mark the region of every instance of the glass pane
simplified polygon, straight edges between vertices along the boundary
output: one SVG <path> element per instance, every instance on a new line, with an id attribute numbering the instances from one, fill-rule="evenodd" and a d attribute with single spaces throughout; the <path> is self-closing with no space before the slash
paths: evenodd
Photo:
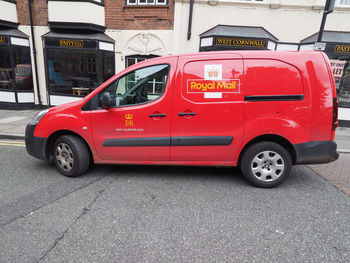
<path id="1" fill-rule="evenodd" d="M 109 79 L 110 78 L 115 75 L 115 57 L 113 52 L 101 52 L 100 55 L 100 82 L 102 83 Z"/>
<path id="2" fill-rule="evenodd" d="M 15 75 L 16 75 L 15 79 L 17 90 L 22 91 L 29 91 L 33 90 L 33 83 L 32 70 L 30 52 L 29 47 L 14 47 L 12 48 L 13 52 L 14 62 L 15 63 L 14 68 L 15 66 Z"/>
<path id="3" fill-rule="evenodd" d="M 350 107 L 350 56 L 346 54 L 327 54 L 330 60 L 330 62 L 336 86 L 339 105 L 340 106 L 346 107 Z"/>
<path id="4" fill-rule="evenodd" d="M 0 47 L 0 90 L 11 90 L 11 92 L 14 88 L 14 81 L 12 75 L 12 69 L 10 61 L 10 53 L 9 48 L 5 47 Z"/>
<path id="5" fill-rule="evenodd" d="M 84 96 L 88 94 L 97 87 L 100 85 L 97 76 L 97 66 L 96 51 L 90 51 L 72 50 L 64 49 L 48 49 L 47 54 L 47 68 L 49 80 L 49 88 L 51 92 L 59 94 L 67 94 L 71 95 Z"/>
<path id="6" fill-rule="evenodd" d="M 157 65 L 136 70 L 125 75 L 115 82 L 108 87 L 105 91 L 100 94 L 100 102 L 104 92 L 108 91 L 110 94 L 113 101 L 114 106 L 131 105 L 139 104 L 149 102 L 157 99 L 163 95 L 165 89 L 169 71 L 169 65 Z"/>

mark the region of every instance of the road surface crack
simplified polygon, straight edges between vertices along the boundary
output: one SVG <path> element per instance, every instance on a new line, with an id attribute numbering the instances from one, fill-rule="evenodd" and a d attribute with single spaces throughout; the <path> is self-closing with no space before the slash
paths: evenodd
<path id="1" fill-rule="evenodd" d="M 65 236 L 70 229 L 84 216 L 89 212 L 91 208 L 95 203 L 109 187 L 116 179 L 112 180 L 101 190 L 99 191 L 95 197 L 87 206 L 83 208 L 81 212 L 71 225 L 69 225 L 66 229 L 54 242 L 45 253 L 41 256 L 37 262 L 41 262 L 59 243 Z"/>

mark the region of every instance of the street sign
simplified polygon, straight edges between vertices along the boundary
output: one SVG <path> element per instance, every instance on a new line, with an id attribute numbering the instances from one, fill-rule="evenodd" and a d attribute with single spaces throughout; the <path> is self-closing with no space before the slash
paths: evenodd
<path id="1" fill-rule="evenodd" d="M 314 46 L 314 50 L 323 51 L 326 49 L 326 43 L 320 42 L 315 42 Z"/>

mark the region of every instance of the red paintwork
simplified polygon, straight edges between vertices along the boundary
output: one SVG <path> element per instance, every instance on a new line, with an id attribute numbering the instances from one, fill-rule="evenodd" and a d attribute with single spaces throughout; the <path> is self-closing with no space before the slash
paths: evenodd
<path id="1" fill-rule="evenodd" d="M 80 101 L 52 108 L 38 124 L 34 135 L 40 137 L 48 137 L 56 131 L 68 130 L 79 134 L 89 145 L 96 163 L 174 164 L 197 165 L 236 165 L 240 153 L 246 144 L 258 136 L 269 134 L 281 136 L 293 144 L 315 141 L 333 140 L 332 129 L 333 97 L 337 94 L 327 58 L 320 52 L 226 51 L 228 52 L 213 52 L 157 58 L 136 64 L 119 73 Z M 133 70 L 147 66 L 166 63 L 171 66 L 166 91 L 160 99 L 146 104 L 106 110 L 102 109 L 94 111 L 81 111 L 81 107 L 90 99 L 116 79 Z M 102 141 L 111 138 L 159 137 L 169 137 L 171 136 L 234 136 L 233 142 L 228 146 L 125 147 L 102 147 Z M 222 65 L 222 79 L 239 83 L 239 92 L 228 93 L 223 92 L 221 98 L 204 98 L 200 90 L 189 94 L 187 84 L 189 80 L 198 80 L 198 85 L 210 83 L 204 80 L 204 64 Z M 258 102 L 244 101 L 244 96 L 255 95 L 303 95 L 304 100 L 292 101 Z M 123 127 L 125 120 L 125 114 L 133 114 L 134 128 L 138 131 L 122 132 L 115 130 Z M 178 112 L 197 112 L 195 116 L 178 117 Z M 150 118 L 148 114 L 163 113 L 168 115 L 164 118 Z"/>

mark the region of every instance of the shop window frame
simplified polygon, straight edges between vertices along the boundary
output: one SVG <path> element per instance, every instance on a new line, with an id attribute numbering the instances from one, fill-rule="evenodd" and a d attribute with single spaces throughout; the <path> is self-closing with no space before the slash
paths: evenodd
<path id="1" fill-rule="evenodd" d="M 130 65 L 128 65 L 128 59 L 144 59 L 140 61 L 135 62 L 137 63 L 131 64 L 134 65 L 140 62 L 150 59 L 155 58 L 160 56 L 155 55 L 151 55 L 153 54 L 145 56 L 143 55 L 134 55 L 126 56 L 125 59 L 125 68 L 130 67 L 128 66 L 132 66 Z"/>
<path id="2" fill-rule="evenodd" d="M 49 104 L 51 105 L 50 99 L 50 95 L 61 96 L 65 97 L 82 98 L 86 96 L 87 95 L 78 95 L 62 93 L 55 92 L 51 90 L 49 81 L 48 68 L 48 54 L 49 50 L 62 50 L 87 51 L 95 51 L 97 64 L 96 67 L 96 80 L 98 84 L 96 88 L 104 82 L 102 81 L 101 83 L 99 78 L 101 74 L 100 69 L 101 71 L 101 66 L 99 62 L 99 59 L 102 52 L 106 53 L 110 53 L 113 54 L 114 62 L 114 71 L 115 69 L 115 53 L 111 51 L 101 50 L 99 48 L 99 40 L 86 39 L 82 39 L 83 41 L 86 40 L 91 40 L 96 42 L 96 47 L 94 48 L 85 48 L 65 47 L 61 48 L 57 46 L 49 45 L 45 43 L 44 54 L 45 75 L 46 83 L 46 90 L 49 96 Z M 49 38 L 43 38 L 44 43 L 46 39 L 60 39 L 62 38 L 53 37 Z M 79 64 L 81 64 L 81 61 L 78 61 Z M 68 39 L 71 40 L 77 40 L 75 39 Z"/>
<path id="3" fill-rule="evenodd" d="M 7 39 L 7 43 L 0 45 L 1 47 L 5 47 L 9 52 L 9 56 L 11 69 L 11 75 L 13 82 L 13 89 L 11 90 L 6 90 L 0 89 L 0 91 L 5 92 L 9 92 L 14 93 L 15 98 L 15 102 L 16 104 L 20 103 L 18 97 L 18 93 L 33 93 L 34 95 L 34 79 L 31 81 L 33 81 L 32 88 L 31 90 L 19 90 L 16 84 L 15 61 L 13 48 L 17 47 L 20 48 L 27 48 L 29 49 L 29 53 L 31 56 L 30 47 L 31 46 L 26 46 L 11 44 L 11 35 L 4 35 Z M 30 64 L 32 67 L 32 61 L 30 56 Z M 33 66 L 31 69 L 33 75 Z M 23 39 L 28 40 L 27 38 L 23 38 Z M 22 38 L 20 37 L 15 37 L 18 38 Z"/>

